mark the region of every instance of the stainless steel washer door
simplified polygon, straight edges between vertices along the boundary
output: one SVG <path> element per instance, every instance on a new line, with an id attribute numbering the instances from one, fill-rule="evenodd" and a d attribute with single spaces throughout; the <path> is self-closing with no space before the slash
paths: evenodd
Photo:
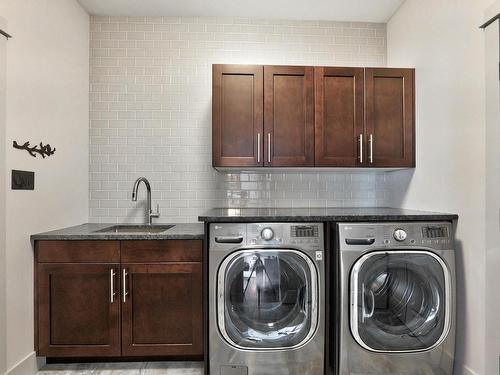
<path id="1" fill-rule="evenodd" d="M 217 308 L 219 329 L 223 337 L 232 345 L 238 348 L 252 350 L 274 350 L 295 348 L 303 345 L 314 335 L 318 321 L 318 292 L 317 271 L 315 265 L 307 255 L 299 251 L 290 249 L 245 249 L 234 252 L 223 261 L 218 272 Z"/>
<path id="2" fill-rule="evenodd" d="M 364 255 L 354 264 L 351 274 L 351 297 L 350 320 L 352 333 L 357 342 L 366 349 L 379 352 L 407 352 L 428 350 L 440 344 L 448 333 L 450 321 L 450 301 L 451 289 L 449 272 L 444 262 L 434 253 L 427 251 L 402 251 L 377 251 Z"/>

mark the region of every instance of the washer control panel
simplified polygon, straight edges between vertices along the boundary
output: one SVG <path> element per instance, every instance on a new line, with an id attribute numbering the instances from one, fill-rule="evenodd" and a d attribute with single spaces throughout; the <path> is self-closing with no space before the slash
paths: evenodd
<path id="1" fill-rule="evenodd" d="M 274 232 L 272 228 L 266 227 L 261 232 L 261 237 L 265 240 L 267 241 L 272 240 L 274 236 Z"/>
<path id="2" fill-rule="evenodd" d="M 407 234 L 405 230 L 401 229 L 396 229 L 394 232 L 393 236 L 396 241 L 401 242 L 407 239 Z"/>
<path id="3" fill-rule="evenodd" d="M 237 246 L 264 246 L 268 247 L 274 245 L 282 247 L 287 246 L 309 250 L 324 250 L 324 234 L 323 223 L 237 223 L 214 223 L 210 225 L 210 248 L 228 249 Z"/>
<path id="4" fill-rule="evenodd" d="M 307 238 L 318 237 L 319 233 L 319 227 L 316 223 L 316 225 L 295 225 L 291 226 L 291 232 L 290 234 L 292 238 L 295 237 L 295 238 L 300 237 Z"/>

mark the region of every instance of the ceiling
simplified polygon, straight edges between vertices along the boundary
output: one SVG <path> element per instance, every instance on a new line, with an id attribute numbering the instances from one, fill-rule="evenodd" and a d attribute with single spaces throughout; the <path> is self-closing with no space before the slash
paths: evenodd
<path id="1" fill-rule="evenodd" d="M 93 15 L 138 16 L 222 16 L 276 19 L 324 20 L 347 21 L 380 22 L 387 22 L 404 0 L 254 0 L 250 1 L 236 0 L 77 0 L 87 12 Z"/>

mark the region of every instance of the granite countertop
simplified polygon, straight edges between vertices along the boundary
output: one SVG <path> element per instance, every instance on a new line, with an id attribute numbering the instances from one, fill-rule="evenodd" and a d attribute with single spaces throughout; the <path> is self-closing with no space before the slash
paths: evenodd
<path id="1" fill-rule="evenodd" d="M 32 241 L 39 240 L 153 240 L 176 239 L 204 239 L 204 227 L 202 223 L 188 223 L 170 224 L 175 226 L 163 232 L 155 233 L 112 233 L 94 232 L 105 228 L 123 224 L 109 223 L 89 223 L 80 225 L 32 235 L 31 238 Z"/>
<path id="2" fill-rule="evenodd" d="M 434 220 L 450 221 L 458 219 L 458 215 L 454 214 L 422 211 L 394 208 L 378 207 L 376 208 L 216 208 L 208 211 L 199 217 L 199 221 L 210 222 L 259 222 L 271 221 L 275 222 L 279 221 L 288 222 L 294 221 L 301 222 L 310 222 L 339 221 L 355 222 L 364 221 L 372 222 L 379 221 L 417 221 Z"/>
<path id="3" fill-rule="evenodd" d="M 368 222 L 383 221 L 418 221 L 433 220 L 451 221 L 457 219 L 458 215 L 454 214 L 381 207 L 382 208 L 214 208 L 199 216 L 199 220 L 205 222 L 264 222 L 268 221 L 277 222 L 318 222 L 333 221 L 356 222 L 364 221 Z M 116 225 L 119 225 L 115 223 L 89 223 L 32 235 L 30 240 L 150 240 L 173 239 L 204 239 L 204 227 L 202 223 L 173 223 L 174 227 L 162 232 L 152 233 L 111 233 L 95 232 Z"/>

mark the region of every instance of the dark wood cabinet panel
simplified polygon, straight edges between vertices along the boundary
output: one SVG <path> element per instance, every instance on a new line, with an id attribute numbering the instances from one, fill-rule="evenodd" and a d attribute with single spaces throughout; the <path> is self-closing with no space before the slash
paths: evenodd
<path id="1" fill-rule="evenodd" d="M 131 240 L 129 241 L 123 241 L 121 245 L 121 258 L 122 262 L 148 263 L 157 262 L 200 262 L 202 258 L 202 240 Z"/>
<path id="2" fill-rule="evenodd" d="M 119 264 L 38 264 L 37 284 L 38 324 L 38 356 L 117 356 L 121 355 L 120 337 Z"/>
<path id="3" fill-rule="evenodd" d="M 123 264 L 125 300 L 122 304 L 122 356 L 170 356 L 203 355 L 202 310 L 202 268 L 201 263 L 170 263 L 168 264 Z"/>
<path id="4" fill-rule="evenodd" d="M 315 165 L 326 167 L 353 167 L 365 164 L 365 158 L 360 159 L 360 152 L 363 151 L 358 140 L 360 136 L 363 137 L 364 129 L 364 105 L 363 101 L 364 83 L 364 68 L 320 67 L 315 67 Z"/>
<path id="5" fill-rule="evenodd" d="M 37 261 L 43 263 L 76 263 L 80 262 L 95 263 L 111 263 L 120 262 L 120 245 L 119 241 L 91 241 L 87 240 L 83 241 L 59 241 L 38 241 L 37 244 Z"/>
<path id="6" fill-rule="evenodd" d="M 365 102 L 367 158 L 369 166 L 380 167 L 415 167 L 414 102 L 414 69 L 376 68 L 366 68 L 365 73 Z"/>
<path id="7" fill-rule="evenodd" d="M 313 67 L 289 66 L 264 66 L 264 73 L 264 156 L 264 166 L 314 166 L 314 104 Z"/>
<path id="8" fill-rule="evenodd" d="M 213 144 L 212 161 L 214 166 L 231 167 L 260 166 L 263 162 L 260 148 L 263 126 L 263 67 L 246 65 L 213 65 L 212 128 L 212 138 Z"/>

